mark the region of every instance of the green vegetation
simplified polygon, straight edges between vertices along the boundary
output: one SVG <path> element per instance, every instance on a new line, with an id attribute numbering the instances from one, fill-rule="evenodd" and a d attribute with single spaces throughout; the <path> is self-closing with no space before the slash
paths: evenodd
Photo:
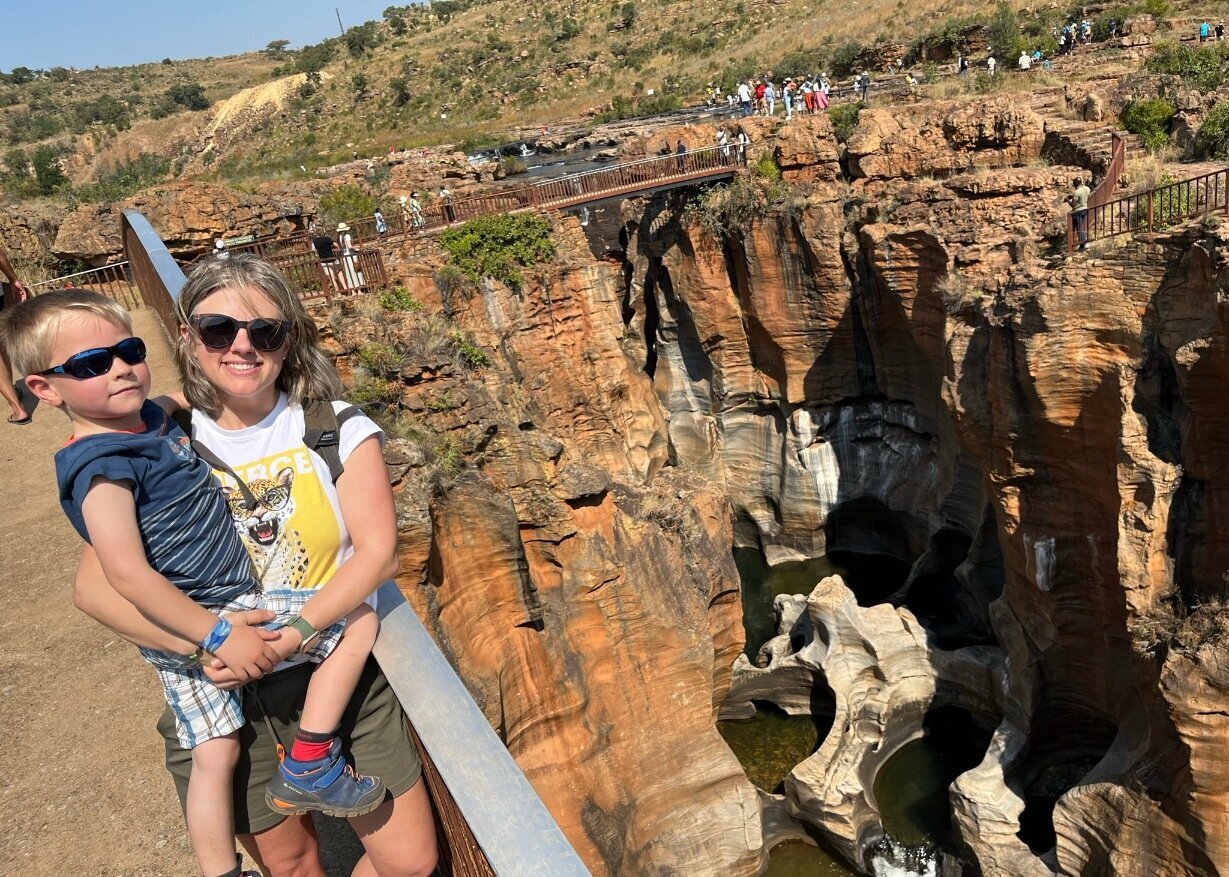
<path id="1" fill-rule="evenodd" d="M 456 348 L 458 357 L 464 365 L 471 369 L 486 368 L 492 366 L 492 359 L 483 349 L 477 346 L 467 334 L 458 330 L 450 333 L 450 338 Z"/>
<path id="2" fill-rule="evenodd" d="M 859 112 L 865 105 L 860 102 L 835 105 L 826 110 L 836 138 L 840 142 L 846 142 L 856 126 Z"/>
<path id="3" fill-rule="evenodd" d="M 373 215 L 377 207 L 376 198 L 357 185 L 344 185 L 332 190 L 319 200 L 319 212 L 328 227 L 340 222 L 348 222 Z"/>
<path id="4" fill-rule="evenodd" d="M 390 290 L 380 293 L 377 299 L 378 303 L 382 310 L 389 312 L 419 312 L 425 309 L 423 304 L 411 296 L 405 287 L 399 285 Z"/>
<path id="5" fill-rule="evenodd" d="M 1211 92 L 1229 82 L 1229 42 L 1211 43 L 1199 48 L 1192 48 L 1173 41 L 1165 40 L 1156 42 L 1152 53 L 1144 65 L 1149 72 L 1179 76 L 1186 86 L 1198 88 L 1201 92 Z"/>
<path id="6" fill-rule="evenodd" d="M 1120 117 L 1121 122 L 1127 130 L 1138 135 L 1145 146 L 1151 150 L 1157 150 L 1168 143 L 1173 118 L 1176 112 L 1175 106 L 1163 97 L 1138 101 L 1132 101 L 1125 106 Z"/>
<path id="7" fill-rule="evenodd" d="M 766 151 L 761 153 L 758 159 L 751 167 L 751 172 L 758 177 L 765 179 L 771 182 L 779 182 L 782 178 L 781 171 L 775 160 L 774 156 Z"/>
<path id="8" fill-rule="evenodd" d="M 505 176 L 512 176 L 526 173 L 528 170 L 528 166 L 526 162 L 515 156 L 505 156 L 500 159 L 499 165 Z"/>
<path id="9" fill-rule="evenodd" d="M 678 94 L 665 92 L 661 92 L 650 96 L 628 98 L 622 95 L 617 95 L 612 99 L 610 108 L 594 117 L 597 122 L 609 122 L 637 116 L 656 114 L 678 109 L 682 106 L 682 101 Z"/>
<path id="10" fill-rule="evenodd" d="M 372 342 L 359 349 L 356 355 L 357 362 L 365 371 L 374 376 L 386 378 L 396 377 L 406 362 L 406 358 L 403 353 L 391 344 L 383 342 Z"/>
<path id="11" fill-rule="evenodd" d="M 1208 112 L 1195 140 L 1195 151 L 1200 158 L 1229 158 L 1229 102 L 1222 101 L 1214 105 Z"/>
<path id="12" fill-rule="evenodd" d="M 553 258 L 555 254 L 549 221 L 539 215 L 526 213 L 488 216 L 469 221 L 440 235 L 439 241 L 456 266 L 474 280 L 490 277 L 518 289 L 522 281 L 520 268 L 532 266 Z"/>
<path id="13" fill-rule="evenodd" d="M 78 199 L 85 202 L 111 202 L 121 200 L 152 184 L 162 181 L 166 178 L 170 165 L 168 159 L 149 153 L 142 153 L 135 158 L 100 176 L 96 182 L 79 187 L 74 192 Z"/>
<path id="14" fill-rule="evenodd" d="M 988 43 L 1004 64 L 1009 64 L 1019 55 L 1023 44 L 1020 33 L 1019 21 L 1015 12 L 1006 0 L 999 0 L 987 28 Z"/>
<path id="15" fill-rule="evenodd" d="M 729 186 L 716 186 L 701 192 L 688 206 L 686 214 L 689 221 L 697 224 L 714 237 L 721 238 L 745 233 L 756 219 L 766 214 L 768 206 L 764 196 L 752 175 L 738 174 Z"/>

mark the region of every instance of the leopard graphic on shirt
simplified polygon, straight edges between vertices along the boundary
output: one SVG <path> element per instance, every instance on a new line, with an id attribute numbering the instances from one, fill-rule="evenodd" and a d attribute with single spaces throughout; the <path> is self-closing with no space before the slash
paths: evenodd
<path id="1" fill-rule="evenodd" d="M 309 564 L 308 552 L 298 531 L 288 525 L 296 510 L 291 488 L 295 474 L 293 468 L 285 467 L 276 474 L 276 480 L 256 478 L 246 483 L 257 504 L 250 510 L 241 491 L 228 485 L 222 488 L 236 529 L 252 560 L 257 580 L 293 589 L 303 587 Z"/>

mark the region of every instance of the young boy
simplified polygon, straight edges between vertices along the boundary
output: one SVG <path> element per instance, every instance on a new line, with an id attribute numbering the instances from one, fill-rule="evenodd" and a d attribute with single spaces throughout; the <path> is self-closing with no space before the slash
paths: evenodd
<path id="1" fill-rule="evenodd" d="M 42 400 L 66 411 L 73 435 L 55 457 L 61 502 L 73 526 L 93 546 L 110 583 L 149 620 L 200 648 L 192 657 L 141 647 L 141 654 L 154 665 L 175 718 L 180 742 L 192 751 L 192 772 L 184 811 L 190 838 L 204 877 L 259 876 L 236 865 L 231 786 L 239 751 L 237 731 L 244 723 L 238 692 L 221 691 L 206 679 L 200 660 L 216 658 L 242 678 L 257 678 L 297 651 L 320 663 L 310 682 L 295 743 L 265 795 L 271 808 L 289 814 L 318 810 L 332 815 L 357 816 L 375 809 L 385 798 L 384 784 L 378 778 L 358 775 L 346 767 L 336 729 L 376 635 L 379 620 L 365 603 L 337 624 L 317 633 L 298 613 L 313 592 L 262 593 L 210 467 L 193 452 L 189 439 L 157 404 L 147 400 L 151 381 L 142 340 L 133 336 L 127 312 L 112 300 L 83 290 L 62 290 L 41 295 L 6 317 L 3 338 L 31 390 Z M 228 623 L 219 613 L 254 608 L 273 609 L 284 635 L 271 643 L 256 629 Z"/>

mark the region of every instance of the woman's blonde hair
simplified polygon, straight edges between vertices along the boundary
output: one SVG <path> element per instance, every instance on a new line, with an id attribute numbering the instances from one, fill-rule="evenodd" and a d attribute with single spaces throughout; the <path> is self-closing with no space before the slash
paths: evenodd
<path id="1" fill-rule="evenodd" d="M 61 326 L 65 318 L 75 314 L 88 314 L 96 316 L 130 334 L 132 330 L 131 319 L 126 310 L 115 301 L 100 294 L 80 289 L 61 289 L 36 296 L 5 314 L 0 331 L 0 339 L 8 353 L 16 372 L 23 375 L 34 374 L 60 364 L 50 362 Z"/>
<path id="2" fill-rule="evenodd" d="M 275 385 L 296 405 L 310 399 L 330 401 L 341 398 L 342 388 L 339 376 L 329 358 L 319 349 L 319 330 L 284 276 L 278 269 L 257 256 L 237 253 L 224 260 L 204 259 L 192 269 L 176 300 L 176 317 L 181 326 L 189 326 L 188 335 L 193 335 L 189 320 L 201 302 L 210 295 L 222 289 L 255 290 L 263 294 L 281 311 L 282 317 L 290 323 L 287 354 Z M 204 376 L 196 359 L 192 354 L 190 339 L 181 333 L 176 340 L 175 355 L 181 376 L 185 396 L 191 407 L 200 409 L 213 418 L 219 413 L 220 403 L 216 390 Z"/>

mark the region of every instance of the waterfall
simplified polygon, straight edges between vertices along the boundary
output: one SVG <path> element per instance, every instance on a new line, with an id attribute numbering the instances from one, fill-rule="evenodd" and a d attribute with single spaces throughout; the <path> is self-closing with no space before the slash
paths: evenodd
<path id="1" fill-rule="evenodd" d="M 939 877 L 938 850 L 933 843 L 905 843 L 885 835 L 869 848 L 867 856 L 874 877 Z"/>

